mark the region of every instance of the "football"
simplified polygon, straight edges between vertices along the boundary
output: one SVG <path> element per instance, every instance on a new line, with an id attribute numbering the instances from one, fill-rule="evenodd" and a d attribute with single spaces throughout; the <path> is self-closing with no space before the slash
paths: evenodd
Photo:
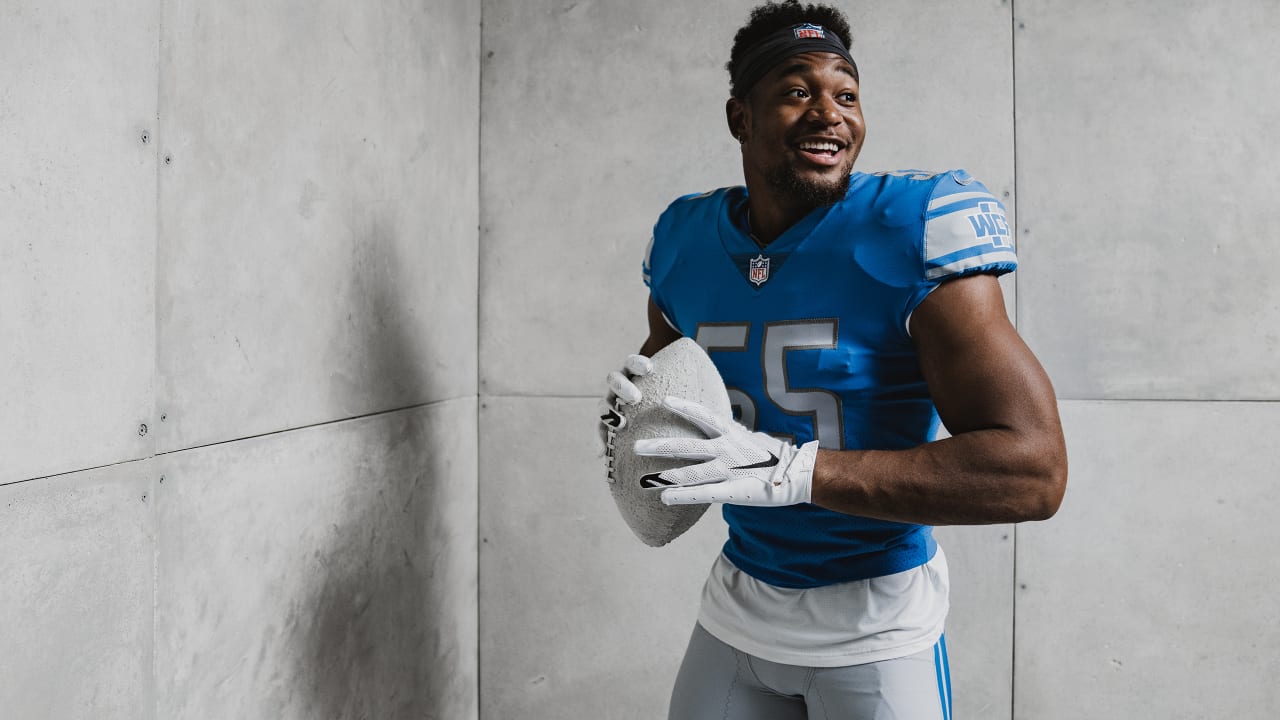
<path id="1" fill-rule="evenodd" d="M 634 452 L 635 440 L 647 438 L 686 437 L 702 439 L 706 437 L 697 427 L 662 406 L 663 397 L 673 396 L 699 403 L 719 415 L 731 419 L 732 409 L 724 383 L 709 356 L 691 338 L 681 338 L 652 356 L 653 368 L 650 373 L 632 379 L 643 395 L 636 404 L 618 404 L 614 407 L 623 419 L 618 428 L 610 430 L 606 453 L 610 491 L 620 513 L 634 534 L 647 545 L 657 547 L 667 544 L 692 527 L 707 509 L 707 504 L 675 506 L 664 505 L 659 497 L 666 485 L 656 476 L 663 471 L 685 465 L 692 461 L 638 456 Z"/>

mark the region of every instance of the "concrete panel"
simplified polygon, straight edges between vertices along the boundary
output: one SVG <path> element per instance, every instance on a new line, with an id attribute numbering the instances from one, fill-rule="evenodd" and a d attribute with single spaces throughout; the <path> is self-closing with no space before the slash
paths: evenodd
<path id="1" fill-rule="evenodd" d="M 157 565 L 157 705 L 159 717 L 177 720 L 221 717 L 294 718 L 477 718 L 476 592 L 476 401 L 466 399 L 163 456 L 159 461 L 165 479 L 157 488 L 159 554 Z"/>
<path id="2" fill-rule="evenodd" d="M 749 6 L 725 2 L 666 4 L 494 0 L 485 4 L 482 141 L 482 391 L 493 394 L 596 394 L 600 376 L 641 343 L 646 331 L 640 264 L 656 215 L 677 195 L 741 183 L 740 155 L 723 122 L 729 82 L 724 68 L 736 29 L 746 20 Z M 869 133 L 860 168 L 966 166 L 1012 206 L 1012 98 L 1009 6 L 996 0 L 941 4 L 916 1 L 880 5 L 850 15 L 864 84 Z"/>
<path id="3" fill-rule="evenodd" d="M 1269 2 L 1141 2 L 1049 0 L 1017 4 L 1017 138 L 1023 279 L 1019 311 L 1023 331 L 1044 360 L 1061 396 L 1082 399 L 1280 399 L 1280 378 L 1273 359 L 1280 353 L 1280 286 L 1273 282 L 1274 197 L 1280 190 L 1280 169 L 1267 159 L 1275 155 L 1274 129 L 1280 125 L 1280 78 L 1265 59 L 1274 57 L 1275 28 L 1280 27 L 1280 4 Z"/>
<path id="4" fill-rule="evenodd" d="M 56 718 L 60 720 L 143 720 L 154 717 L 152 699 L 152 631 L 154 536 L 153 496 L 154 466 L 149 460 L 0 487 L 0 619 L 0 714 L 7 718 Z"/>
<path id="5" fill-rule="evenodd" d="M 165 2 L 162 64 L 161 282 L 158 287 L 159 367 L 158 409 L 167 416 L 159 446 L 171 450 L 475 393 L 476 269 L 479 6 L 466 0 L 437 3 L 368 3 L 240 0 L 215 4 Z"/>
<path id="6" fill-rule="evenodd" d="M 743 7 L 727 13 L 724 2 L 666 4 L 491 0 L 485 3 L 481 133 L 482 202 L 481 385 L 483 393 L 593 394 L 603 374 L 626 352 L 634 352 L 644 338 L 646 291 L 639 272 L 644 250 L 659 211 L 676 196 L 742 181 L 734 143 L 723 123 L 728 78 L 722 67 Z"/>
<path id="7" fill-rule="evenodd" d="M 592 399 L 508 398 L 483 399 L 481 409 L 481 652 L 482 718 L 531 720 L 651 718 L 665 717 L 670 690 L 696 617 L 702 583 L 725 537 L 724 523 L 713 509 L 688 533 L 664 548 L 648 548 L 633 536 L 617 512 L 604 483 L 603 459 L 596 457 L 592 424 L 596 421 Z"/>
<path id="8" fill-rule="evenodd" d="M 138 432 L 141 424 L 153 425 L 155 213 L 156 203 L 155 129 L 159 6 L 155 1 L 114 2 L 59 0 L 52 2 L 8 2 L 0 10 L 0 164 L 6 177 L 0 184 L 0 406 L 0 483 L 115 463 L 148 456 L 154 438 Z"/>
<path id="9" fill-rule="evenodd" d="M 1271 719 L 1280 705 L 1280 624 L 1280 586 L 1271 549 L 1280 544 L 1280 528 L 1274 521 L 1274 510 L 1280 503 L 1280 457 L 1269 437 L 1258 429 L 1280 427 L 1280 406 L 1273 404 L 1141 402 L 1064 402 L 1062 409 L 1071 461 L 1071 479 L 1063 509 L 1053 521 L 1021 527 L 1018 535 L 1015 717 L 1042 720 L 1089 718 L 1124 720 L 1138 717 Z"/>
<path id="10" fill-rule="evenodd" d="M 951 582 L 951 610 L 947 620 L 946 635 L 951 674 L 955 718 L 1008 719 L 1012 710 L 1014 597 L 1014 525 L 989 526 L 936 528 L 935 535 L 946 554 Z"/>
<path id="11" fill-rule="evenodd" d="M 934 169 L 965 168 L 1005 202 L 1013 220 L 1014 141 L 1011 9 L 1006 0 L 966 0 L 944 3 L 914 0 L 894 3 L 851 4 L 847 9 L 854 39 L 853 53 L 859 68 L 861 98 L 868 136 L 858 162 L 861 170 L 917 168 Z"/>

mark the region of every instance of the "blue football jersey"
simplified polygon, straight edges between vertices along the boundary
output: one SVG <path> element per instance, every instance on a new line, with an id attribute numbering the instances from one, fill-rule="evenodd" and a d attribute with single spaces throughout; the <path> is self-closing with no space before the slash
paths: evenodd
<path id="1" fill-rule="evenodd" d="M 812 440 L 829 449 L 907 449 L 934 439 L 939 423 L 907 326 L 913 309 L 942 281 L 972 273 L 1005 273 L 1017 268 L 1012 239 L 1001 202 L 963 170 L 935 174 L 916 171 L 853 175 L 844 201 L 811 212 L 762 250 L 745 230 L 746 188 L 732 187 L 675 200 L 657 221 L 644 265 L 644 277 L 654 301 L 674 327 L 707 350 L 725 380 L 738 419 L 748 427 L 802 443 Z M 862 518 L 807 505 L 770 508 L 724 505 L 723 512 L 730 529 L 724 553 L 741 570 L 776 587 L 813 587 L 901 572 L 927 562 L 936 549 L 930 527 Z"/>

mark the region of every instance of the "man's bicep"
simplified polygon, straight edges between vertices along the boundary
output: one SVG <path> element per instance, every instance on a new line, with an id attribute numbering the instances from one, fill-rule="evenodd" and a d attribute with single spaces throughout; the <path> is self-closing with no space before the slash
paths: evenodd
<path id="1" fill-rule="evenodd" d="M 1004 429 L 1060 435 L 1056 403 L 1052 387 L 1044 370 L 1008 320 L 999 284 L 994 276 L 982 274 L 949 281 L 938 287 L 920 305 L 911 316 L 911 330 L 920 359 L 921 367 L 941 419 L 952 434 L 985 429 Z"/>
<path id="2" fill-rule="evenodd" d="M 680 339 L 682 335 L 678 330 L 674 328 L 650 295 L 647 304 L 647 313 L 649 333 L 647 338 L 641 348 L 639 353 L 649 357 L 676 340 Z"/>

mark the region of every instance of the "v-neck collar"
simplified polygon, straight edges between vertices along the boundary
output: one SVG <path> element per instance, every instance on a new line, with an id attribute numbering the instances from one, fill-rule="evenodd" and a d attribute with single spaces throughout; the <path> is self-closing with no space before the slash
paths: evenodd
<path id="1" fill-rule="evenodd" d="M 827 216 L 835 205 L 816 207 L 763 248 L 751 236 L 745 224 L 748 196 L 746 188 L 741 186 L 735 188 L 727 195 L 725 212 L 720 213 L 718 230 L 723 247 L 730 256 L 749 254 L 773 255 L 790 253 L 798 247 Z"/>

